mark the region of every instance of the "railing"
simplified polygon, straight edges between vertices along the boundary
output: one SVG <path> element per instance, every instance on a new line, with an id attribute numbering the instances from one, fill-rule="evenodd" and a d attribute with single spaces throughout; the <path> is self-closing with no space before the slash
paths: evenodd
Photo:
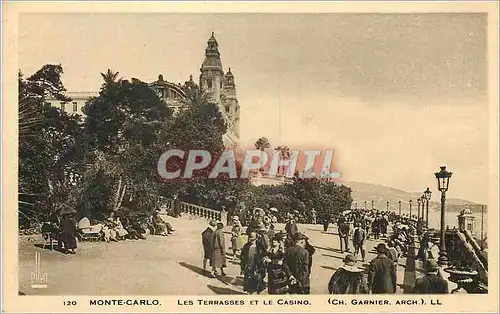
<path id="1" fill-rule="evenodd" d="M 467 236 L 458 229 L 454 229 L 452 230 L 448 230 L 446 234 L 446 249 L 448 254 L 449 266 L 454 266 L 458 268 L 465 267 L 475 270 L 478 274 L 476 281 L 477 285 L 481 285 L 483 290 L 487 289 L 488 281 L 488 272 L 487 268 L 478 255 L 474 247 L 467 240 Z"/>
<path id="2" fill-rule="evenodd" d="M 181 212 L 209 219 L 219 220 L 224 221 L 221 212 L 219 211 L 197 205 L 192 204 L 180 201 Z M 160 211 L 166 213 L 170 213 L 174 210 L 174 206 L 175 202 L 173 199 L 162 197 L 160 197 L 160 202 L 162 203 L 160 207 Z"/>

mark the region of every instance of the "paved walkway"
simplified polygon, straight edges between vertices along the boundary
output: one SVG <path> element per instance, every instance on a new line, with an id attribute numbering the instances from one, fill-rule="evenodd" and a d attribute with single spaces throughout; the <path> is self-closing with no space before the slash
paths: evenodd
<path id="1" fill-rule="evenodd" d="M 41 249 L 41 238 L 36 236 L 20 238 L 19 251 L 19 291 L 28 295 L 200 295 L 223 294 L 241 294 L 243 282 L 239 276 L 239 260 L 228 260 L 227 276 L 214 279 L 204 276 L 201 268 L 202 258 L 201 233 L 206 227 L 206 220 L 199 218 L 185 216 L 177 219 L 168 218 L 177 231 L 168 237 L 150 236 L 145 240 L 129 240 L 116 243 L 79 243 L 77 255 L 68 255 Z M 317 248 L 313 260 L 311 280 L 311 294 L 327 294 L 328 281 L 335 270 L 342 265 L 343 254 L 339 251 L 339 239 L 336 233 L 336 227 L 330 227 L 328 233 L 324 233 L 321 225 L 299 225 L 299 230 L 309 236 L 311 243 Z M 31 289 L 30 284 L 31 274 L 35 269 L 35 252 L 41 252 L 41 272 L 48 275 L 48 287 L 44 289 Z M 406 259 L 402 258 L 398 267 L 398 293 L 402 293 L 405 275 Z M 367 240 L 367 261 L 363 266 L 367 266 L 369 261 L 375 257 L 374 247 L 380 242 Z M 226 231 L 226 246 L 230 245 L 230 234 Z M 278 225 L 277 230 L 282 229 L 284 225 Z"/>

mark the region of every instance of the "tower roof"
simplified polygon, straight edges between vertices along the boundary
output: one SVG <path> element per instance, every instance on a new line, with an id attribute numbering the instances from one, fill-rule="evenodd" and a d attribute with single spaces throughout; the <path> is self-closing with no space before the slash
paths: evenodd
<path id="1" fill-rule="evenodd" d="M 215 37 L 214 32 L 213 32 L 207 43 L 207 46 L 205 50 L 205 58 L 202 64 L 201 71 L 210 70 L 220 71 L 222 75 L 223 73 L 222 64 L 220 58 L 220 54 L 218 48 L 218 43 Z"/>
<path id="2" fill-rule="evenodd" d="M 463 215 L 471 215 L 472 213 L 472 212 L 469 208 L 467 204 L 464 209 L 463 208 L 460 214 Z"/>
<path id="3" fill-rule="evenodd" d="M 231 69 L 230 67 L 227 73 L 226 72 L 226 77 L 229 77 L 234 78 L 234 76 L 231 71 Z"/>

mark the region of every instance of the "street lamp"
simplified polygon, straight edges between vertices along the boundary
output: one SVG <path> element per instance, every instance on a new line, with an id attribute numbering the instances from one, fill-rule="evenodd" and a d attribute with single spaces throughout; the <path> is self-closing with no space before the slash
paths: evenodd
<path id="1" fill-rule="evenodd" d="M 424 205 L 426 201 L 426 198 L 424 194 L 421 197 L 421 218 L 423 223 L 424 221 L 425 214 L 424 209 Z"/>
<path id="2" fill-rule="evenodd" d="M 388 200 L 386 204 L 387 206 L 387 212 L 389 212 L 389 202 Z"/>
<path id="3" fill-rule="evenodd" d="M 366 212 L 367 206 L 367 201 L 364 201 L 364 209 Z"/>
<path id="4" fill-rule="evenodd" d="M 417 211 L 417 222 L 420 217 L 420 212 L 421 198 L 419 198 L 421 197 L 417 198 L 417 206 L 418 204 Z"/>
<path id="5" fill-rule="evenodd" d="M 449 181 L 453 173 L 446 170 L 446 166 L 441 166 L 440 171 L 435 173 L 435 176 L 438 182 L 438 189 L 441 193 L 441 224 L 440 245 L 440 249 L 438 261 L 439 265 L 447 265 L 448 260 L 447 257 L 445 239 L 445 207 L 446 193 L 448 189 L 449 185 Z"/>
<path id="6" fill-rule="evenodd" d="M 373 211 L 374 208 L 374 200 L 371 200 L 371 207 Z"/>
<path id="7" fill-rule="evenodd" d="M 398 203 L 399 205 L 399 215 L 401 218 L 401 206 L 402 202 L 400 199 Z"/>
<path id="8" fill-rule="evenodd" d="M 357 207 L 358 203 L 356 201 L 355 203 L 355 209 L 357 212 L 358 206 Z"/>
<path id="9" fill-rule="evenodd" d="M 409 203 L 409 208 L 410 214 L 409 212 L 410 217 L 410 221 L 412 218 L 412 214 L 411 216 L 412 212 L 412 201 L 410 198 Z"/>
<path id="10" fill-rule="evenodd" d="M 431 198 L 432 193 L 429 188 L 428 186 L 427 188 L 424 192 L 424 196 L 426 201 L 426 223 L 427 229 L 429 226 L 429 202 Z"/>

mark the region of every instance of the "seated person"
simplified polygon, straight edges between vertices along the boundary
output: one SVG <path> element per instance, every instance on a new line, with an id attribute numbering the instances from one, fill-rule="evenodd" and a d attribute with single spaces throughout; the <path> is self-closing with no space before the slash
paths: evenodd
<path id="1" fill-rule="evenodd" d="M 120 240 L 124 240 L 125 238 L 128 234 L 127 230 L 124 228 L 122 223 L 119 217 L 117 217 L 115 222 L 116 228 L 115 226 L 115 230 L 117 233 L 117 239 Z"/>
<path id="2" fill-rule="evenodd" d="M 124 217 L 123 221 L 123 225 L 125 229 L 128 233 L 127 238 L 130 239 L 145 239 L 145 236 L 142 234 L 146 232 L 137 220 L 138 219 L 133 219 L 130 217 Z"/>
<path id="3" fill-rule="evenodd" d="M 167 222 L 162 219 L 158 211 L 153 212 L 152 223 L 155 230 L 155 234 L 163 235 L 165 236 L 169 234 L 173 231 L 174 231 L 171 225 Z"/>
<path id="4" fill-rule="evenodd" d="M 104 240 L 106 242 L 115 241 L 116 243 L 117 239 L 117 233 L 115 229 L 116 228 L 116 224 L 114 222 L 112 217 L 109 217 L 105 223 L 103 228 Z"/>

